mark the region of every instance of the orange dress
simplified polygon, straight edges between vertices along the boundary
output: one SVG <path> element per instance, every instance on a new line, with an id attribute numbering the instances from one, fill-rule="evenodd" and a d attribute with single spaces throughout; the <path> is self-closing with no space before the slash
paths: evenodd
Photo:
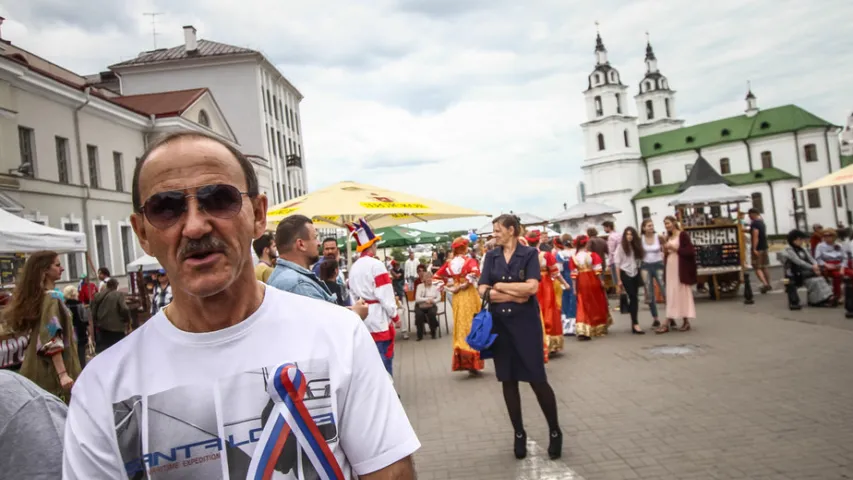
<path id="1" fill-rule="evenodd" d="M 465 286 L 452 295 L 452 305 L 454 325 L 453 338 L 452 371 L 484 370 L 484 362 L 477 351 L 473 350 L 467 343 L 466 339 L 470 332 L 474 316 L 481 310 L 481 300 L 476 287 L 476 282 L 480 274 L 480 269 L 477 261 L 466 256 L 458 256 L 443 265 L 435 274 L 435 279 L 445 284 L 456 287 Z"/>
<path id="2" fill-rule="evenodd" d="M 539 252 L 541 275 L 537 297 L 544 326 L 547 346 L 549 353 L 553 353 L 563 349 L 563 331 L 560 310 L 555 291 L 555 283 L 554 278 L 559 275 L 559 270 L 555 256 L 550 252 Z"/>
<path id="3" fill-rule="evenodd" d="M 580 251 L 570 259 L 570 267 L 576 288 L 577 300 L 576 335 L 588 337 L 602 336 L 607 334 L 609 325 L 613 324 L 604 290 L 601 285 L 600 277 L 602 270 L 602 260 L 595 252 Z"/>

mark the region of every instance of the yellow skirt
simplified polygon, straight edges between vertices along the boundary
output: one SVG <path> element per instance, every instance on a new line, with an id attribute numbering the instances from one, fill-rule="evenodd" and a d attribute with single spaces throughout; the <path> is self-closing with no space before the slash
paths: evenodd
<path id="1" fill-rule="evenodd" d="M 475 287 L 467 287 L 454 294 L 452 298 L 452 307 L 454 319 L 452 371 L 473 370 L 483 370 L 484 362 L 480 357 L 478 352 L 474 350 L 467 344 L 466 339 L 471 330 L 473 318 L 479 312 L 481 305 L 481 299 Z"/>

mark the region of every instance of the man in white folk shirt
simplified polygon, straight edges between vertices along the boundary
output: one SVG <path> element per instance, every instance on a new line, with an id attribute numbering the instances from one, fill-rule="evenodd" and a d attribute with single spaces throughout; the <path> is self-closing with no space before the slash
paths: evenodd
<path id="1" fill-rule="evenodd" d="M 76 382 L 65 429 L 64 479 L 164 478 L 247 479 L 266 474 L 263 478 L 382 479 L 413 479 L 415 475 L 411 454 L 421 446 L 376 352 L 376 346 L 358 316 L 334 305 L 270 288 L 255 279 L 250 245 L 266 228 L 267 198 L 259 193 L 257 177 L 250 162 L 241 153 L 218 138 L 196 132 L 178 132 L 152 144 L 137 164 L 133 179 L 131 223 L 145 252 L 155 257 L 170 274 L 173 302 L 112 348 L 94 358 Z"/>
<path id="2" fill-rule="evenodd" d="M 350 292 L 357 298 L 364 300 L 369 307 L 367 316 L 364 321 L 379 351 L 388 374 L 393 376 L 392 369 L 394 351 L 395 325 L 400 328 L 400 321 L 390 275 L 382 262 L 375 258 L 377 249 L 376 244 L 381 237 L 375 235 L 367 222 L 363 218 L 356 223 L 348 226 L 350 232 L 357 240 L 357 252 L 360 256 L 351 267 L 349 276 Z"/>
<path id="3" fill-rule="evenodd" d="M 415 257 L 415 253 L 413 251 L 409 251 L 409 257 L 406 261 L 404 265 L 404 274 L 409 290 L 414 289 L 414 285 L 415 281 L 418 277 L 417 268 L 419 264 Z"/>

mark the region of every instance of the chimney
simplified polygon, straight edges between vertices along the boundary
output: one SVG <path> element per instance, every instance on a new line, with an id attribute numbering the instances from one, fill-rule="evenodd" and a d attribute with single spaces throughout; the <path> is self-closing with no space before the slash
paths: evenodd
<path id="1" fill-rule="evenodd" d="M 5 18 L 1 16 L 0 17 L 0 25 L 2 25 L 2 24 L 5 20 Z M 2 40 L 2 34 L 0 34 L 0 40 Z"/>
<path id="2" fill-rule="evenodd" d="M 188 53 L 197 51 L 198 48 L 196 36 L 196 29 L 192 25 L 188 25 L 183 27 L 185 40 L 185 51 Z"/>

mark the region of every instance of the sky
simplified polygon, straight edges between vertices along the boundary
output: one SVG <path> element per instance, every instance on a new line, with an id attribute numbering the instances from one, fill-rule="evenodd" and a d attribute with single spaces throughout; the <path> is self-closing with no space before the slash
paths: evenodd
<path id="1" fill-rule="evenodd" d="M 157 12 L 157 47 L 171 47 L 183 43 L 182 25 L 195 25 L 200 38 L 261 50 L 302 93 L 304 154 L 310 190 L 346 179 L 446 201 L 488 213 L 527 212 L 549 219 L 577 202 L 576 185 L 584 179 L 581 167 L 586 154 L 580 126 L 586 119 L 583 93 L 594 64 L 596 21 L 611 61 L 634 96 L 646 68 L 643 63 L 647 31 L 661 70 L 676 91 L 677 116 L 693 124 L 743 113 L 748 79 L 761 107 L 795 104 L 839 126 L 853 110 L 853 38 L 847 30 L 853 11 L 850 0 L 777 0 L 693 2 L 674 0 L 601 0 L 597 2 L 569 0 L 379 0 L 304 2 L 273 0 L 241 0 L 238 5 L 226 0 L 85 0 L 0 0 L 3 38 L 78 73 L 89 74 L 153 48 L 151 19 L 143 13 Z M 430 230 L 475 228 L 487 222 L 485 217 L 435 222 L 420 227 Z M 628 113 L 637 115 L 633 101 Z"/>

